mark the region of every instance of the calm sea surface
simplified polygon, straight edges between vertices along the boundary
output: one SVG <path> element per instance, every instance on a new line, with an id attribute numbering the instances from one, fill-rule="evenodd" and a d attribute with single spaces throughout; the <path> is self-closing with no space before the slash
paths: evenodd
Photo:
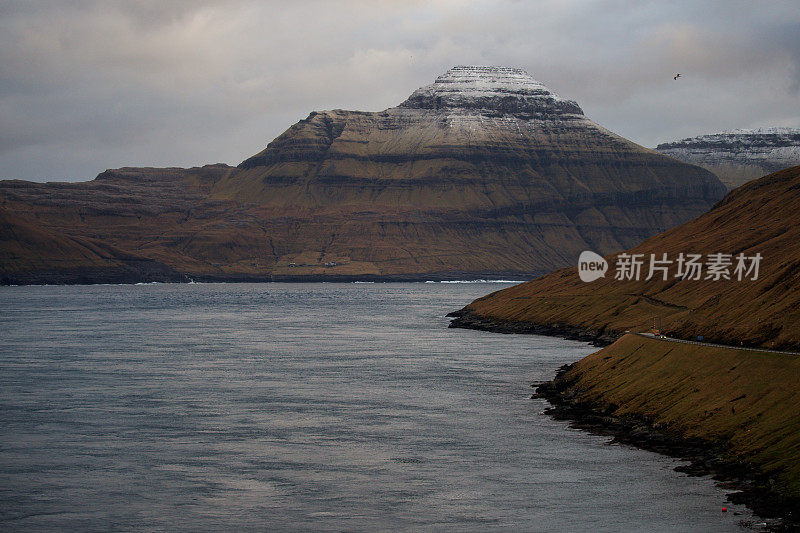
<path id="1" fill-rule="evenodd" d="M 500 284 L 225 284 L 0 288 L 0 530 L 321 530 L 736 531 L 750 513 L 725 502 L 725 493 L 709 480 L 677 474 L 674 460 L 628 447 L 607 444 L 609 439 L 573 429 L 542 414 L 547 403 L 530 399 L 530 381 L 550 379 L 558 367 L 594 351 L 587 344 L 557 339 L 448 329 L 445 314 L 484 294 L 509 285 Z"/>

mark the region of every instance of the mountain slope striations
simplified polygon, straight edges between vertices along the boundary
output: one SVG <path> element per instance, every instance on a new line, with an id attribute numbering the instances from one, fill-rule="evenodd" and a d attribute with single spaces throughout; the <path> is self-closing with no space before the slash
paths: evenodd
<path id="1" fill-rule="evenodd" d="M 394 108 L 375 113 L 336 110 L 312 113 L 215 185 L 212 198 L 256 203 L 270 222 L 270 232 L 280 256 L 274 272 L 301 273 L 299 266 L 288 270 L 288 264 L 313 264 L 313 257 L 360 264 L 377 274 L 536 274 L 566 264 L 575 251 L 589 246 L 606 252 L 630 246 L 655 233 L 696 216 L 722 195 L 723 188 L 710 174 L 645 149 L 610 132 L 587 119 L 576 102 L 560 98 L 520 69 L 493 67 L 456 67 Z"/>
<path id="2" fill-rule="evenodd" d="M 234 169 L 221 164 L 191 169 L 122 169 L 101 174 L 95 181 L 79 184 L 37 184 L 9 181 L 0 182 L 0 206 L 15 213 L 28 213 L 42 228 L 75 237 L 96 239 L 136 255 L 147 257 L 194 279 L 246 280 L 451 279 L 510 276 L 526 279 L 570 263 L 578 251 L 589 248 L 608 253 L 628 247 L 704 212 L 724 194 L 724 187 L 711 173 L 639 146 L 588 120 L 577 103 L 559 97 L 522 70 L 499 67 L 455 67 L 399 105 L 381 112 L 332 110 L 312 113 Z"/>

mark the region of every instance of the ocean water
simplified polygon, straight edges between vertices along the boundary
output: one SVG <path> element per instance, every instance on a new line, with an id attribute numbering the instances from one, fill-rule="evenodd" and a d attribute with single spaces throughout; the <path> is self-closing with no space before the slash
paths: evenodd
<path id="1" fill-rule="evenodd" d="M 358 531 L 392 530 L 529 531 L 736 531 L 753 518 L 744 508 L 726 503 L 725 492 L 708 479 L 675 473 L 676 460 L 625 446 L 609 444 L 609 439 L 576 430 L 543 414 L 546 402 L 530 399 L 532 381 L 550 379 L 558 367 L 594 351 L 584 343 L 548 338 L 447 329 L 446 313 L 507 284 L 396 284 L 224 284 L 0 288 L 0 529 L 17 531 L 68 530 L 271 530 Z"/>

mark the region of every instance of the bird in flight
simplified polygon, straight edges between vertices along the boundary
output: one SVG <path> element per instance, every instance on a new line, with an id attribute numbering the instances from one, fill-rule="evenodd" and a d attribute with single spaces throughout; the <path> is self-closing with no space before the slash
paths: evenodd
<path id="1" fill-rule="evenodd" d="M 678 73 L 674 76 L 674 80 L 676 80 L 680 77 L 682 76 L 680 75 L 682 74 Z"/>

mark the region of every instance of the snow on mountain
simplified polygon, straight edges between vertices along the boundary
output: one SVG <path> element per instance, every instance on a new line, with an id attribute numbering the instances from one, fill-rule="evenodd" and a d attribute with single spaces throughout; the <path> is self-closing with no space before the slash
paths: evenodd
<path id="1" fill-rule="evenodd" d="M 559 116 L 563 118 L 583 118 L 583 111 L 575 101 L 565 99 L 552 92 L 544 85 L 519 68 L 477 66 L 457 66 L 437 78 L 434 83 L 416 90 L 400 107 L 423 109 L 450 109 L 467 113 L 474 112 L 491 112 L 532 117 L 551 116 Z"/>
<path id="2" fill-rule="evenodd" d="M 686 162 L 701 166 L 715 173 L 729 188 L 735 188 L 750 180 L 775 171 L 800 164 L 800 128 L 772 127 L 757 129 L 737 129 L 659 144 L 655 150 Z"/>

